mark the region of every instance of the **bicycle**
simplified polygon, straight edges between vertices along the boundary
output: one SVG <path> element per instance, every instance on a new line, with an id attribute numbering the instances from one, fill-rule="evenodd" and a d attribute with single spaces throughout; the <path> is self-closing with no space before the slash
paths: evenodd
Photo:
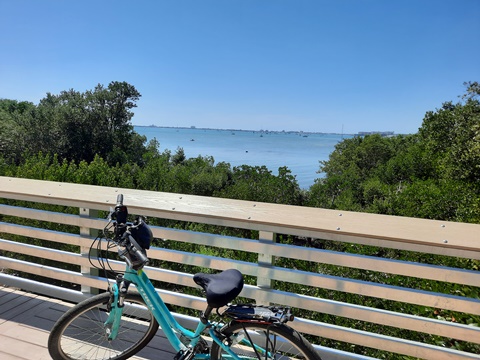
<path id="1" fill-rule="evenodd" d="M 215 274 L 196 273 L 193 279 L 204 291 L 207 303 L 206 310 L 200 314 L 198 325 L 194 331 L 186 329 L 177 322 L 152 284 L 143 269 L 149 262 L 146 252 L 153 238 L 152 233 L 143 217 L 138 217 L 133 223 L 127 222 L 128 212 L 121 194 L 117 196 L 117 204 L 108 217 L 109 221 L 103 232 L 107 245 L 107 251 L 116 246 L 119 255 L 126 263 L 125 272 L 114 272 L 108 261 L 108 256 L 96 258 L 100 265 L 95 266 L 106 271 L 105 277 L 109 283 L 108 291 L 92 297 L 77 304 L 62 315 L 52 328 L 48 341 L 49 353 L 54 360 L 101 359 L 127 359 L 145 347 L 152 339 L 160 326 L 176 353 L 173 360 L 209 359 L 213 360 L 226 359 L 240 360 L 255 359 L 271 360 L 276 359 L 298 359 L 321 360 L 311 344 L 299 333 L 286 323 L 294 319 L 290 307 L 264 306 L 249 304 L 230 304 L 240 293 L 244 284 L 243 276 L 237 269 L 231 269 Z M 111 284 L 107 275 L 108 270 L 116 273 L 116 281 Z M 98 251 L 102 251 L 102 236 L 96 239 Z M 211 316 L 214 309 L 220 321 L 212 321 Z M 128 290 L 131 284 L 135 285 L 138 293 Z"/>

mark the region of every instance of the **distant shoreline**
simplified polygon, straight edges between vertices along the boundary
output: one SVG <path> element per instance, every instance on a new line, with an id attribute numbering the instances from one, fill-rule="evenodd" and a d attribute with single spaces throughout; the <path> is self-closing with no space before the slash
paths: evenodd
<path id="1" fill-rule="evenodd" d="M 268 133 L 303 134 L 312 134 L 335 135 L 339 135 L 354 136 L 358 134 L 339 133 L 331 132 L 333 133 L 321 132 L 316 132 L 302 131 L 300 130 L 296 131 L 290 130 L 292 131 L 280 130 L 282 131 L 274 130 L 260 130 L 238 129 L 233 129 L 228 128 L 224 129 L 220 128 L 211 128 L 195 127 L 173 126 L 144 125 L 133 125 L 134 127 L 155 128 L 177 129 L 192 130 L 203 130 L 226 131 L 247 132 Z"/>

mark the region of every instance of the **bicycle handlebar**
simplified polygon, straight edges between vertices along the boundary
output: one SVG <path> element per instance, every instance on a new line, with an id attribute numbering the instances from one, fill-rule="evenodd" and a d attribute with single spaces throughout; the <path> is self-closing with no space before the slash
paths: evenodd
<path id="1" fill-rule="evenodd" d="M 128 211 L 127 207 L 123 203 L 123 194 L 117 194 L 117 203 L 114 210 L 115 226 L 115 236 L 118 242 L 117 244 L 126 248 L 123 250 L 119 251 L 120 256 L 124 258 L 130 268 L 137 270 L 146 265 L 149 261 L 144 251 L 143 247 L 139 245 L 139 244 L 132 235 L 132 230 L 136 230 L 142 226 L 146 225 L 141 217 L 137 218 L 138 224 L 127 223 Z"/>

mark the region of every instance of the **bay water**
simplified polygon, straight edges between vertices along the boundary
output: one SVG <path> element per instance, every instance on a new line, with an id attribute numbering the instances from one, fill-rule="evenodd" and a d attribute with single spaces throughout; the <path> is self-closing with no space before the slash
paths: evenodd
<path id="1" fill-rule="evenodd" d="M 183 149 L 187 158 L 202 156 L 213 156 L 215 163 L 228 162 L 232 167 L 241 165 L 260 166 L 265 165 L 274 175 L 278 175 L 278 168 L 286 166 L 296 178 L 301 188 L 307 189 L 313 184 L 315 179 L 322 177 L 319 172 L 319 161 L 327 160 L 337 144 L 343 139 L 352 137 L 352 135 L 294 132 L 283 132 L 215 129 L 157 127 L 135 126 L 135 131 L 141 135 L 145 135 L 148 142 L 155 137 L 160 144 L 159 151 L 169 150 L 174 154 L 179 147 Z"/>

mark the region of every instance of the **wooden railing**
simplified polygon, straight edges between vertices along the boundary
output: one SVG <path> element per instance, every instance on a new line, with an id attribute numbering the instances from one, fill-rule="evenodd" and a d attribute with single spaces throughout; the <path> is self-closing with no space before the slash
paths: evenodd
<path id="1" fill-rule="evenodd" d="M 235 267 L 256 282 L 245 286 L 241 296 L 263 303 L 273 303 L 291 306 L 304 313 L 328 315 L 330 319 L 340 317 L 352 320 L 352 326 L 341 326 L 308 318 L 298 318 L 291 324 L 306 335 L 351 344 L 352 352 L 316 346 L 325 359 L 368 358 L 354 353 L 358 347 L 367 347 L 384 351 L 384 357 L 391 359 L 406 356 L 429 359 L 480 359 L 479 355 L 470 351 L 460 351 L 453 346 L 435 345 L 385 334 L 384 328 L 402 329 L 456 342 L 470 344 L 473 349 L 480 344 L 480 328 L 474 324 L 460 323 L 453 318 L 440 318 L 442 312 L 468 315 L 475 319 L 480 318 L 480 301 L 478 296 L 466 296 L 460 291 L 453 294 L 442 291 L 442 284 L 456 284 L 479 290 L 480 272 L 473 268 L 449 267 L 389 258 L 381 255 L 388 252 L 430 255 L 480 265 L 480 225 L 378 215 L 156 192 L 0 177 L 0 198 L 25 201 L 22 205 L 7 205 L 5 199 L 0 207 L 0 273 L 0 282 L 74 301 L 86 297 L 92 288 L 105 289 L 105 279 L 93 273 L 87 254 L 95 233 L 106 225 L 106 220 L 98 217 L 98 211 L 107 212 L 115 203 L 117 194 L 122 193 L 130 213 L 194 224 L 216 225 L 225 229 L 252 230 L 259 235 L 257 239 L 236 237 L 157 226 L 151 226 L 155 238 L 256 254 L 257 261 L 249 262 L 242 260 L 154 247 L 147 254 L 152 259 L 219 270 Z M 194 287 L 191 274 L 148 266 L 147 270 L 151 279 L 184 287 Z M 159 290 L 166 303 L 202 311 L 206 307 L 202 298 L 175 291 Z M 70 290 L 27 279 L 17 274 L 32 274 L 81 286 L 81 291 Z M 389 309 L 388 305 L 401 303 L 438 313 L 438 317 Z M 326 242 L 347 246 L 349 251 L 335 251 L 309 246 L 307 240 L 320 244 Z M 309 269 L 298 270 L 281 266 L 282 261 L 287 259 L 313 265 Z M 441 284 L 436 288 L 413 288 L 407 279 L 424 279 L 423 283 Z M 49 230 L 45 224 L 61 224 L 73 226 L 77 233 Z M 46 266 L 32 260 L 20 260 L 10 254 L 26 255 L 25 259 L 45 259 L 57 261 L 58 266 Z M 326 269 L 347 269 L 341 276 L 318 272 L 318 263 Z M 373 256 L 354 253 L 357 246 L 378 250 Z M 59 205 L 55 211 L 38 210 L 34 208 L 36 203 Z M 390 277 L 405 279 L 405 287 L 378 280 Z M 54 243 L 74 245 L 79 251 L 63 251 L 55 249 Z M 362 304 L 360 299 L 379 299 L 382 308 Z M 331 300 L 329 293 L 351 295 L 353 300 Z M 48 246 L 39 246 L 18 238 L 47 240 Z M 280 235 L 303 243 L 295 245 L 277 241 Z M 349 271 L 367 275 L 362 279 L 349 277 Z M 65 264 L 76 264 L 80 271 L 65 270 Z M 63 211 L 66 207 L 79 209 L 76 215 Z M 121 263 L 113 261 L 113 268 L 122 269 Z M 285 283 L 292 284 L 291 291 L 285 290 Z"/>

